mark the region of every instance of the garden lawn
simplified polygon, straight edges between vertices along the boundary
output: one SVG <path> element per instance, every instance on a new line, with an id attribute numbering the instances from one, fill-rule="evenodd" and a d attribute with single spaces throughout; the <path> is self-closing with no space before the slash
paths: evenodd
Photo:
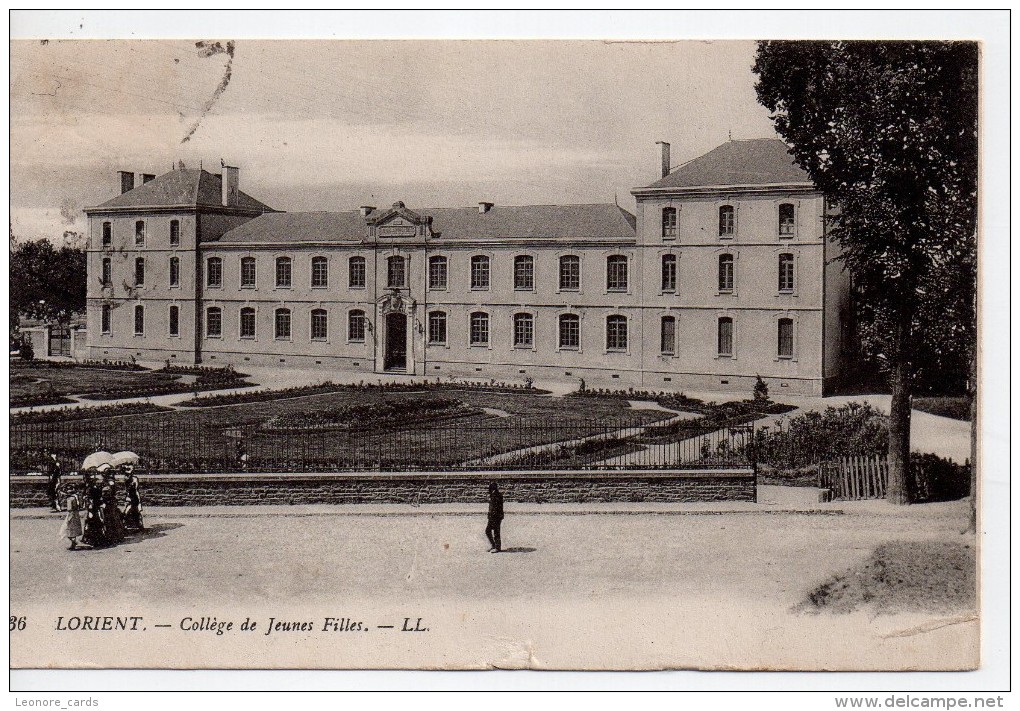
<path id="1" fill-rule="evenodd" d="M 32 452 L 51 447 L 70 459 L 78 459 L 98 447 L 112 451 L 128 449 L 139 453 L 152 469 L 167 471 L 229 470 L 238 468 L 238 440 L 248 456 L 248 470 L 322 470 L 381 467 L 406 469 L 445 467 L 507 451 L 586 436 L 606 429 L 666 419 L 671 413 L 631 409 L 627 402 L 616 398 L 588 398 L 580 408 L 576 400 L 523 393 L 509 393 L 445 389 L 415 392 L 368 389 L 255 403 L 59 423 L 12 427 L 12 467 L 18 471 L 17 455 L 23 452 L 27 462 Z M 392 426 L 329 432 L 280 433 L 263 430 L 262 425 L 276 416 L 312 413 L 357 405 L 399 401 L 416 398 L 456 398 L 481 411 L 451 420 L 421 419 Z"/>
<path id="2" fill-rule="evenodd" d="M 52 396 L 79 395 L 129 387 L 160 387 L 176 381 L 177 376 L 147 371 L 102 370 L 97 368 L 51 367 L 40 364 L 16 364 L 12 362 L 10 374 L 10 399 L 13 407 L 18 402 L 34 396 Z"/>

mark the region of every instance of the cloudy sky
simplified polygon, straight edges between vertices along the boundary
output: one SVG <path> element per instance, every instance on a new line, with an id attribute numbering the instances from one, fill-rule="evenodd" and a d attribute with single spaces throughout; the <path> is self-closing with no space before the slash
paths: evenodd
<path id="1" fill-rule="evenodd" d="M 189 167 L 219 168 L 221 159 L 241 168 L 242 189 L 279 210 L 347 210 L 363 204 L 385 205 L 400 199 L 412 207 L 467 206 L 486 199 L 503 204 L 606 202 L 634 205 L 629 190 L 659 177 L 658 139 L 672 142 L 674 165 L 694 157 L 727 140 L 776 135 L 753 90 L 753 43 L 733 41 L 658 43 L 595 42 L 259 41 L 95 41 L 14 41 L 11 48 L 11 213 L 15 234 L 21 238 L 52 237 L 85 226 L 81 209 L 116 195 L 118 169 L 161 174 L 181 160 Z"/>

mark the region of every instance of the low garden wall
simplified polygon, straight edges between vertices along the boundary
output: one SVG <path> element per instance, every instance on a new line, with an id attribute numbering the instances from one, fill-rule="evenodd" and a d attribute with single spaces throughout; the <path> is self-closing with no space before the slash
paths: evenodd
<path id="1" fill-rule="evenodd" d="M 756 501 L 755 477 L 750 469 L 725 470 L 643 471 L 536 471 L 492 472 L 273 474 L 140 475 L 140 485 L 144 506 L 347 504 L 407 504 L 480 503 L 487 501 L 487 484 L 493 480 L 498 481 L 507 501 L 522 503 L 680 502 Z M 26 476 L 10 478 L 10 507 L 17 508 L 47 506 L 45 477 Z"/>

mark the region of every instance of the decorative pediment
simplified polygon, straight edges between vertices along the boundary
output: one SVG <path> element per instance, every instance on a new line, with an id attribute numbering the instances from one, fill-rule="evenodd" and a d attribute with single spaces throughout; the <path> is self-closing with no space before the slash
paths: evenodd
<path id="1" fill-rule="evenodd" d="M 427 235 L 431 218 L 415 212 L 405 207 L 403 202 L 395 202 L 390 209 L 369 217 L 367 222 L 377 238 L 410 238 Z"/>

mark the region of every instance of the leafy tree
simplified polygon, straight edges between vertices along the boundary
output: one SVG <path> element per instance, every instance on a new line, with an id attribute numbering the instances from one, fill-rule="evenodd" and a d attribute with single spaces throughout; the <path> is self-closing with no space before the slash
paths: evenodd
<path id="1" fill-rule="evenodd" d="M 57 248 L 48 240 L 17 242 L 10 241 L 10 308 L 13 324 L 15 316 L 62 322 L 67 322 L 73 314 L 83 312 L 86 305 L 86 254 L 83 248 L 67 245 Z"/>
<path id="2" fill-rule="evenodd" d="M 976 287 L 977 121 L 978 46 L 974 43 L 917 41 L 895 42 L 811 42 L 767 41 L 759 43 L 755 66 L 758 100 L 771 111 L 776 130 L 791 146 L 791 153 L 835 208 L 828 214 L 830 238 L 840 243 L 842 261 L 850 273 L 863 308 L 859 315 L 863 346 L 885 366 L 892 392 L 889 443 L 890 472 L 889 501 L 910 503 L 909 466 L 910 397 L 918 378 L 936 374 L 962 350 L 972 360 L 976 334 L 974 295 Z"/>

